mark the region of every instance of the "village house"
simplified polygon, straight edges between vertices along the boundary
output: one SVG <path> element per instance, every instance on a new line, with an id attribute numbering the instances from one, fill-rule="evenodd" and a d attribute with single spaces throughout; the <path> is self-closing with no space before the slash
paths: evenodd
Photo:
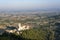
<path id="1" fill-rule="evenodd" d="M 4 31 L 10 33 L 18 33 L 16 34 L 23 33 L 20 31 L 25 30 L 29 30 L 30 28 L 30 26 L 28 25 L 23 25 L 20 23 L 19 22 L 18 26 L 14 27 L 16 26 L 10 26 L 12 25 L 6 26 L 7 27 L 3 30 L 0 30 L 0 32 L 1 36 L 4 32 Z"/>

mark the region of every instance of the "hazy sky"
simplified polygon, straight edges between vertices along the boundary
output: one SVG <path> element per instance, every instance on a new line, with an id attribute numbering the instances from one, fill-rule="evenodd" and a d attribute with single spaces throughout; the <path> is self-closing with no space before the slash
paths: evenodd
<path id="1" fill-rule="evenodd" d="M 47 8 L 60 8 L 60 0 L 0 0 L 0 9 L 34 9 Z"/>

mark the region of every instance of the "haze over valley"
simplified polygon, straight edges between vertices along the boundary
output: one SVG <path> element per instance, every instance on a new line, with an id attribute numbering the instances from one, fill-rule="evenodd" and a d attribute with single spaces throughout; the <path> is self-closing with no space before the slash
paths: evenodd
<path id="1" fill-rule="evenodd" d="M 0 0 L 0 40 L 60 40 L 60 0 Z"/>

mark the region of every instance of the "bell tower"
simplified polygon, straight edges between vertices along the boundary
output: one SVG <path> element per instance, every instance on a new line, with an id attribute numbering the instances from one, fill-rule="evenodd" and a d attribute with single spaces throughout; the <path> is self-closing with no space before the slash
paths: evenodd
<path id="1" fill-rule="evenodd" d="M 21 23 L 19 23 L 18 26 L 19 27 L 18 30 L 19 32 L 21 29 Z"/>

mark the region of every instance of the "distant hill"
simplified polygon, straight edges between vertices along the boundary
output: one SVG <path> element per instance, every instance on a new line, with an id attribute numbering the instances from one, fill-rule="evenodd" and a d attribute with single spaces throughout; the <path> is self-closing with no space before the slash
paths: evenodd
<path id="1" fill-rule="evenodd" d="M 49 9 L 38 9 L 26 10 L 18 10 L 14 9 L 16 10 L 9 9 L 11 10 L 6 9 L 2 10 L 4 9 L 0 9 L 0 15 L 1 13 L 8 14 L 27 14 L 25 15 L 30 14 L 37 14 L 45 16 L 49 16 L 58 15 L 60 14 L 60 9 L 58 8 L 49 8 L 51 9 L 47 8 Z"/>

